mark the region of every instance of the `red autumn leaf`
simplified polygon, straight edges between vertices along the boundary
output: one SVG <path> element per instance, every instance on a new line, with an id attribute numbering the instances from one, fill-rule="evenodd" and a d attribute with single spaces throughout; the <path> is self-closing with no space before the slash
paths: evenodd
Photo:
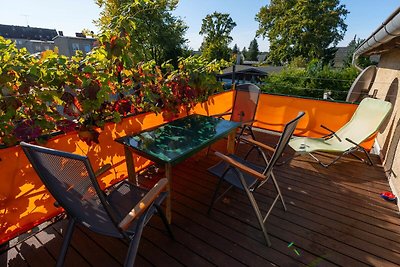
<path id="1" fill-rule="evenodd" d="M 24 120 L 15 127 L 14 132 L 15 137 L 19 140 L 29 141 L 34 139 L 38 137 L 42 134 L 42 130 L 39 126 L 35 125 L 34 121 L 32 120 Z"/>
<path id="2" fill-rule="evenodd" d="M 57 124 L 57 129 L 66 133 L 75 130 L 78 124 L 70 120 L 68 120 L 64 119 L 66 120 L 61 120 L 57 121 L 56 126 Z"/>

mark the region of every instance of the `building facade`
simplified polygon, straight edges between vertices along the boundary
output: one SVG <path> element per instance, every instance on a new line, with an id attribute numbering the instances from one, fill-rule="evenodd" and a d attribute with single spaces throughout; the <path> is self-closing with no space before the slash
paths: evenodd
<path id="1" fill-rule="evenodd" d="M 58 49 L 60 54 L 64 55 L 69 57 L 75 55 L 76 51 L 80 50 L 85 54 L 91 51 L 94 46 L 96 39 L 92 38 L 82 37 L 77 37 L 61 36 L 59 35 L 54 38 L 54 45 L 59 48 Z"/>
<path id="2" fill-rule="evenodd" d="M 48 50 L 52 50 L 56 47 L 58 48 L 59 54 L 64 55 L 69 57 L 75 55 L 76 50 L 80 50 L 85 54 L 89 52 L 94 47 L 95 39 L 91 38 L 87 38 L 81 33 L 76 33 L 76 37 L 64 36 L 62 32 L 58 32 L 54 29 L 39 28 L 27 26 L 28 27 L 9 25 L 4 25 L 0 24 L 0 35 L 7 39 L 14 41 L 18 49 L 25 48 L 32 54 L 39 53 Z"/>

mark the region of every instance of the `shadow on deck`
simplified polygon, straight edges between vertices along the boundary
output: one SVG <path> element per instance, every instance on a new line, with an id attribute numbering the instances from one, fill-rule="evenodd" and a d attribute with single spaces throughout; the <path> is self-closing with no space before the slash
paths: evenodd
<path id="1" fill-rule="evenodd" d="M 196 156 L 189 159 L 173 168 L 172 198 L 173 216 L 172 228 L 177 241 L 170 240 L 159 218 L 155 215 L 145 229 L 140 245 L 136 266 L 338 266 L 395 266 L 400 263 L 400 222 L 396 205 L 385 201 L 378 196 L 380 192 L 390 190 L 378 157 L 373 157 L 376 166 L 371 167 L 348 157 L 326 169 L 307 157 L 296 158 L 286 165 L 275 168 L 275 172 L 288 208 L 287 212 L 283 211 L 281 204 L 277 204 L 266 224 L 272 243 L 272 248 L 266 247 L 249 202 L 245 195 L 238 191 L 231 191 L 222 201 L 218 202 L 209 217 L 206 213 L 217 180 L 205 170 L 217 162 L 217 158 L 213 155 L 206 157 L 203 151 Z M 0 255 L 0 266 L 54 266 L 62 241 L 63 229 L 66 225 L 66 221 L 62 219 Z M 122 241 L 97 235 L 82 228 L 77 228 L 67 255 L 65 266 L 121 266 L 128 248 Z M 270 204 L 273 199 L 272 186 L 266 186 L 255 195 L 260 203 Z M 159 174 L 146 176 L 142 174 L 142 183 L 148 185 L 155 183 Z M 264 135 L 257 138 L 273 144 L 273 137 Z M 222 142 L 216 145 L 217 149 L 225 147 Z M 267 206 L 261 204 L 260 208 L 265 211 Z M 329 155 L 322 155 L 327 159 L 333 158 Z"/>

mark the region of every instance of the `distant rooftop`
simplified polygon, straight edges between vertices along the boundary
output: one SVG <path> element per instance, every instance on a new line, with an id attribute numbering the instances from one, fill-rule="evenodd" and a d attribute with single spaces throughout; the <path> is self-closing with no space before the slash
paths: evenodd
<path id="1" fill-rule="evenodd" d="M 0 24 L 0 36 L 11 39 L 23 39 L 32 40 L 51 41 L 58 35 L 57 31 L 54 29 L 50 29 L 30 27 L 9 25 L 4 25 Z"/>
<path id="2" fill-rule="evenodd" d="M 281 71 L 283 67 L 281 66 L 262 66 L 258 67 L 245 65 L 236 65 L 235 68 L 235 72 L 238 73 L 253 73 L 263 75 L 265 75 L 269 73 L 277 72 Z M 231 74 L 233 70 L 233 67 L 231 66 L 225 69 L 224 68 L 222 75 Z"/>

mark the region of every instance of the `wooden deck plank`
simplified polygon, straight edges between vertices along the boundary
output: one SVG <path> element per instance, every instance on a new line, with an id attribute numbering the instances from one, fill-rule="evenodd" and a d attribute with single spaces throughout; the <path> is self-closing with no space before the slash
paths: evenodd
<path id="1" fill-rule="evenodd" d="M 16 246 L 16 247 L 19 252 L 27 261 L 29 266 L 34 267 L 48 267 L 55 266 L 55 260 L 48 251 L 46 247 L 41 244 L 36 237 L 37 236 L 32 236 L 26 240 L 22 243 Z"/>
<path id="2" fill-rule="evenodd" d="M 381 223 L 386 224 L 385 220 L 382 221 L 378 220 L 379 224 L 378 225 L 374 225 L 369 222 L 360 221 L 357 213 L 353 214 L 354 220 L 348 216 L 340 216 L 343 209 L 338 208 L 334 206 L 330 205 L 325 205 L 324 199 L 314 199 L 313 196 L 321 192 L 318 191 L 313 194 L 309 194 L 306 196 L 303 192 L 299 193 L 292 189 L 289 184 L 290 190 L 285 191 L 284 197 L 288 195 L 293 198 L 292 202 L 296 204 L 297 200 L 301 201 L 302 205 L 307 205 L 306 210 L 313 210 L 315 214 L 329 214 L 324 217 L 331 218 L 343 218 L 343 220 L 338 220 L 363 231 L 369 230 L 369 233 L 376 235 L 377 233 L 384 238 L 388 238 L 390 240 L 399 240 L 400 236 L 400 231 L 392 231 L 388 230 L 384 227 L 380 227 Z M 395 220 L 397 218 L 392 216 L 397 214 L 393 208 L 393 203 L 392 205 L 392 210 L 387 214 L 380 212 L 381 217 L 390 216 Z M 203 180 L 207 178 L 207 173 L 203 171 L 202 172 L 201 176 Z M 204 186 L 210 185 L 213 181 L 208 180 Z M 269 190 L 262 191 L 266 194 L 269 194 Z M 308 201 L 304 201 L 304 197 L 309 197 Z M 321 205 L 314 205 L 315 202 L 322 203 Z M 391 226 L 397 228 L 397 225 L 388 224 Z M 280 178 L 282 177 L 278 177 L 278 182 L 281 183 Z M 243 200 L 247 202 L 247 200 L 245 196 L 242 197 L 246 200 Z M 202 165 L 199 161 L 196 165 Z M 192 167 L 189 163 L 185 163 L 190 167 Z M 207 166 L 202 166 L 200 167 L 204 168 Z M 339 213 L 336 211 L 339 209 Z M 284 188 L 281 189 L 285 190 Z"/>
<path id="3" fill-rule="evenodd" d="M 149 224 L 146 228 L 145 236 L 149 241 L 154 243 L 166 252 L 169 256 L 174 258 L 185 266 L 207 266 L 214 265 L 210 261 L 206 259 L 199 255 L 197 250 L 195 250 L 193 245 L 188 246 L 186 242 L 183 241 L 185 237 L 181 237 L 181 232 L 176 230 L 176 226 L 173 224 L 171 227 L 173 228 L 175 240 L 172 240 L 165 231 L 165 227 L 160 220 L 151 220 Z M 183 232 L 184 235 L 187 234 Z"/>
<path id="4" fill-rule="evenodd" d="M 0 254 L 0 266 L 20 267 L 24 267 L 28 266 L 26 259 L 24 259 L 21 253 L 14 247 L 10 249 L 1 253 Z"/>
<path id="5" fill-rule="evenodd" d="M 55 229 L 55 227 L 60 228 L 65 225 L 65 221 L 62 221 L 41 231 L 35 235 L 38 239 L 48 250 L 54 259 L 58 258 L 62 244 L 62 236 Z M 69 247 L 67 254 L 65 259 L 64 266 L 90 266 L 83 256 L 78 253 L 73 247 Z"/>
<path id="6" fill-rule="evenodd" d="M 308 157 L 295 158 L 288 165 L 276 168 L 275 172 L 288 208 L 287 212 L 283 211 L 281 204 L 277 204 L 266 224 L 273 247 L 266 247 L 247 197 L 240 191 L 229 192 L 223 200 L 217 203 L 211 214 L 207 216 L 207 210 L 217 180 L 205 170 L 219 160 L 213 155 L 206 157 L 204 151 L 199 154 L 178 165 L 173 168 L 172 201 L 173 220 L 172 225 L 176 240 L 170 240 L 160 219 L 153 218 L 143 233 L 135 266 L 314 266 L 397 266 L 400 262 L 400 222 L 395 204 L 380 199 L 379 192 L 389 190 L 387 181 L 377 157 L 373 157 L 375 166 L 371 167 L 351 158 L 346 158 L 328 168 L 324 168 Z M 84 228 L 78 227 L 75 232 L 67 256 L 65 266 L 122 266 L 127 250 L 127 245 L 120 240 L 95 234 Z M 67 221 L 60 221 L 4 252 L 0 253 L 0 266 L 54 266 L 62 241 L 63 229 Z M 263 212 L 273 199 L 272 186 L 267 185 L 255 194 Z M 140 179 L 145 184 L 153 185 L 162 173 L 150 175 L 151 179 Z M 257 138 L 271 144 L 277 138 L 258 134 Z M 212 147 L 217 150 L 226 150 L 226 145 L 223 141 Z M 299 256 L 287 245 L 292 242 L 298 251 Z M 322 159 L 327 160 L 333 157 L 328 154 L 322 154 Z M 240 147 L 238 152 L 243 154 L 244 148 Z M 256 156 L 252 156 L 253 160 L 259 160 Z"/>
<path id="7" fill-rule="evenodd" d="M 194 215 L 190 211 L 195 207 L 202 211 L 206 212 L 208 206 L 197 203 L 193 203 L 190 198 L 180 195 L 175 198 L 178 202 L 176 205 L 186 214 L 190 214 L 190 218 L 207 226 L 210 224 L 212 231 L 224 236 L 227 239 L 241 247 L 242 250 L 246 250 L 269 261 L 275 262 L 281 265 L 290 266 L 299 266 L 303 264 L 308 264 L 311 260 L 315 259 L 315 255 L 307 253 L 303 254 L 300 261 L 296 258 L 296 254 L 287 247 L 290 242 L 286 242 L 271 235 L 271 242 L 273 242 L 273 246 L 267 249 L 260 231 L 254 227 L 236 220 L 230 216 L 223 216 L 225 215 L 214 211 L 206 218 L 200 213 Z"/>
<path id="8" fill-rule="evenodd" d="M 373 247 L 370 245 L 370 241 L 364 241 L 357 238 L 352 238 L 347 235 L 347 233 L 335 232 L 334 229 L 328 228 L 323 230 L 319 229 L 319 225 L 319 224 L 312 225 L 312 229 L 318 229 L 320 230 L 323 235 L 327 235 L 328 234 L 330 238 L 346 235 L 345 240 L 338 240 L 344 243 L 348 243 L 354 246 L 362 247 L 366 251 L 373 250 L 379 256 L 383 258 L 389 259 L 396 264 L 399 263 L 399 257 L 393 256 L 392 257 L 393 253 L 389 252 L 386 248 L 382 247 L 381 248 L 377 247 Z M 300 216 L 292 218 L 292 220 L 298 222 L 305 219 Z M 237 202 L 235 206 L 232 202 L 232 204 L 235 208 L 240 207 Z M 252 207 L 248 206 L 248 207 L 243 209 L 249 209 Z M 398 244 L 392 243 L 392 245 L 396 246 Z M 311 223 L 310 222 L 303 224 L 307 225 Z M 311 201 L 321 201 L 316 199 Z M 235 200 L 239 199 L 236 195 Z M 293 190 L 289 193 L 293 194 Z M 366 254 L 362 252 L 361 254 Z M 246 203 L 249 201 L 245 201 Z M 313 196 L 313 194 L 310 195 Z"/>
<path id="9" fill-rule="evenodd" d="M 304 185 L 308 185 L 323 189 L 319 191 L 323 194 L 330 194 L 335 199 L 339 199 L 355 205 L 361 205 L 378 212 L 384 212 L 388 211 L 393 212 L 393 207 L 392 203 L 385 202 L 380 198 L 378 193 L 367 191 L 351 185 L 335 182 L 335 184 L 332 183 L 332 179 L 328 180 L 311 174 L 302 172 L 299 168 L 278 168 L 277 173 L 278 174 L 293 180 L 301 181 Z M 387 186 L 384 191 L 391 190 Z"/>
<path id="10" fill-rule="evenodd" d="M 114 259 L 121 265 L 123 265 L 126 256 L 128 251 L 128 247 L 122 240 L 118 239 L 97 234 L 83 227 L 79 226 L 80 230 L 83 232 L 98 245 L 103 248 L 107 251 L 108 255 Z M 142 257 L 139 252 L 137 256 L 136 261 L 136 266 L 152 266 L 147 260 Z"/>
<path id="11" fill-rule="evenodd" d="M 102 247 L 100 246 L 86 235 L 79 227 L 76 227 L 71 241 L 69 249 L 72 247 L 82 255 L 88 261 L 90 265 L 95 266 L 119 266 L 118 262 L 113 258 L 108 255 L 107 251 L 107 247 Z M 65 225 L 61 228 L 55 228 L 63 237 L 64 235 Z M 66 221 L 63 222 L 66 224 Z"/>
<path id="12" fill-rule="evenodd" d="M 214 217 L 218 215 L 219 217 L 223 216 L 233 218 L 242 223 L 242 227 L 236 228 L 239 232 L 242 228 L 246 235 L 253 232 L 253 237 L 257 239 L 259 243 L 263 242 L 261 231 L 257 229 L 257 223 L 255 222 L 255 218 L 250 206 L 246 206 L 240 209 L 240 206 L 248 205 L 241 203 L 237 203 L 237 205 L 229 204 L 228 208 L 221 208 L 220 206 L 216 206 L 212 213 Z M 297 232 L 293 232 L 288 235 L 287 234 L 289 230 L 285 228 L 280 228 L 280 222 L 271 225 L 269 221 L 267 223 L 267 229 L 270 229 L 270 234 L 272 238 L 272 248 L 276 247 L 275 246 L 273 236 L 277 236 L 281 239 L 283 234 L 285 237 L 285 243 L 286 248 L 289 243 L 290 243 L 296 238 L 296 244 L 301 244 L 303 243 L 298 241 L 300 240 L 304 241 L 304 238 L 298 236 Z M 344 257 L 342 254 L 339 254 L 332 250 L 321 247 L 319 248 L 325 252 L 322 255 L 330 253 L 336 255 L 336 259 L 341 257 L 346 259 L 341 263 L 351 263 L 353 259 Z M 185 192 L 188 195 L 192 196 L 196 196 L 196 199 L 204 199 L 204 197 L 198 197 L 198 193 L 194 192 L 196 191 L 186 189 Z M 243 196 L 240 194 L 235 194 L 234 197 L 229 198 L 228 202 L 232 202 L 233 199 L 237 199 Z M 308 264 L 316 258 L 309 259 L 301 257 L 300 260 L 305 260 L 304 264 Z M 191 186 L 187 184 L 183 185 L 184 188 L 194 187 L 198 189 L 200 186 Z M 236 223 L 232 220 L 223 223 L 230 225 L 234 225 Z M 312 246 L 314 250 L 318 242 L 312 241 Z M 283 252 L 287 252 L 292 254 L 292 251 L 283 249 L 284 247 L 281 247 Z M 205 207 L 204 210 L 206 210 L 208 203 L 202 203 Z M 216 210 L 224 215 L 219 214 L 215 214 L 215 210 Z M 191 202 L 189 206 L 194 206 L 195 204 Z M 244 223 L 249 227 L 243 227 Z M 283 260 L 278 257 L 280 263 Z M 248 223 L 252 222 L 251 225 Z"/>

